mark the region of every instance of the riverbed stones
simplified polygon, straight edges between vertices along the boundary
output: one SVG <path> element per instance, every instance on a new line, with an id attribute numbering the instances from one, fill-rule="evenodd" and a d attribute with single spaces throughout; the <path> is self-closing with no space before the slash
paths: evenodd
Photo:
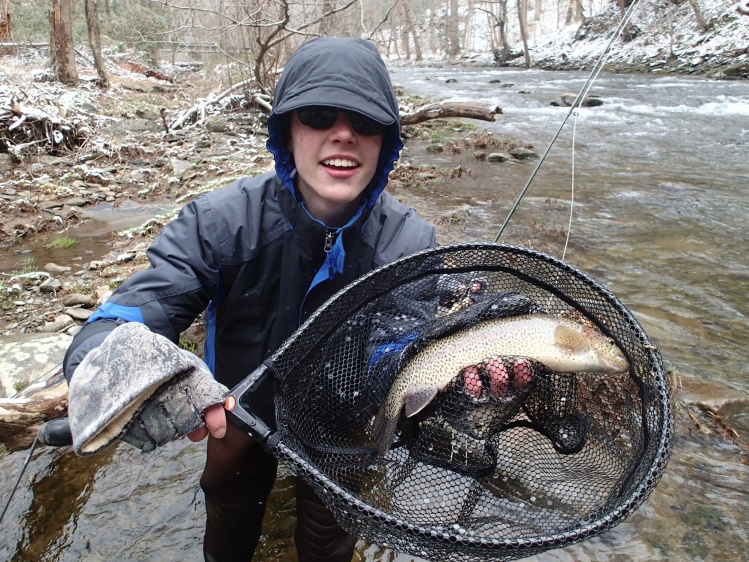
<path id="1" fill-rule="evenodd" d="M 504 152 L 498 153 L 491 153 L 487 156 L 486 161 L 499 163 L 507 161 L 512 159 L 512 155 Z"/>
<path id="2" fill-rule="evenodd" d="M 540 157 L 535 152 L 529 149 L 522 147 L 517 147 L 510 150 L 510 155 L 514 158 L 520 160 L 537 159 Z"/>
<path id="3" fill-rule="evenodd" d="M 174 176 L 181 179 L 183 175 L 193 167 L 193 163 L 188 161 L 177 159 L 171 159 L 169 165 Z"/>
<path id="4" fill-rule="evenodd" d="M 63 305 L 70 308 L 75 307 L 81 306 L 87 308 L 94 308 L 96 305 L 96 299 L 88 295 L 77 293 L 72 293 L 74 294 L 66 295 L 63 299 Z"/>
<path id="5" fill-rule="evenodd" d="M 89 309 L 77 307 L 67 308 L 64 311 L 67 316 L 71 317 L 74 321 L 84 322 L 88 320 L 93 313 L 93 311 Z"/>
<path id="6" fill-rule="evenodd" d="M 63 202 L 70 207 L 82 207 L 91 203 L 88 199 L 81 197 L 74 197 L 68 199 Z"/>
<path id="7" fill-rule="evenodd" d="M 43 269 L 51 273 L 66 273 L 72 270 L 72 268 L 68 266 L 62 266 L 51 262 L 44 265 Z"/>
<path id="8" fill-rule="evenodd" d="M 552 101 L 550 105 L 557 107 L 571 107 L 576 101 L 578 94 L 576 93 L 562 93 L 557 99 Z M 584 98 L 581 105 L 583 107 L 597 107 L 603 105 L 603 101 L 600 97 L 589 95 Z"/>
<path id="9" fill-rule="evenodd" d="M 55 293 L 62 289 L 62 283 L 58 279 L 54 278 L 49 278 L 39 285 L 40 291 L 46 293 Z"/>
<path id="10" fill-rule="evenodd" d="M 22 334 L 0 338 L 0 394 L 4 397 L 9 397 L 14 395 L 20 390 L 46 373 L 61 364 L 65 352 L 72 338 L 63 334 Z"/>

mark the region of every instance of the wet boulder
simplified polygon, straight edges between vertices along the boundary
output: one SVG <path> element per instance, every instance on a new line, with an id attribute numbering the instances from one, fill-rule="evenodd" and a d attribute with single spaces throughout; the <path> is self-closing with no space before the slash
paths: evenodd
<path id="1" fill-rule="evenodd" d="M 531 150 L 523 147 L 517 147 L 510 150 L 510 155 L 514 158 L 518 160 L 538 159 L 539 158 L 538 154 Z"/>
<path id="2" fill-rule="evenodd" d="M 557 99 L 552 101 L 551 105 L 555 107 L 571 107 L 576 101 L 578 94 L 576 93 L 562 93 Z M 595 107 L 603 105 L 603 100 L 597 96 L 589 96 L 584 97 L 581 107 Z"/>
<path id="3" fill-rule="evenodd" d="M 72 338 L 62 334 L 43 334 L 35 333 L 18 335 L 0 338 L 0 422 L 0 444 L 12 451 L 22 449 L 30 446 L 41 424 L 49 420 L 65 416 L 67 406 L 67 385 L 62 374 L 61 364 L 65 352 Z"/>

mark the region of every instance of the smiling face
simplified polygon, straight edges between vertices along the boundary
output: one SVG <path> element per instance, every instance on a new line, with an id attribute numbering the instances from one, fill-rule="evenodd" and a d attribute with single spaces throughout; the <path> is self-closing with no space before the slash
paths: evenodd
<path id="1" fill-rule="evenodd" d="M 347 112 L 340 111 L 335 122 L 329 129 L 319 130 L 303 125 L 294 110 L 291 118 L 290 137 L 287 147 L 292 154 L 297 172 L 296 187 L 301 195 L 310 214 L 330 227 L 343 226 L 355 213 L 360 203 L 361 195 L 373 177 L 376 170 L 383 139 L 383 134 L 368 136 L 356 133 L 352 127 Z"/>

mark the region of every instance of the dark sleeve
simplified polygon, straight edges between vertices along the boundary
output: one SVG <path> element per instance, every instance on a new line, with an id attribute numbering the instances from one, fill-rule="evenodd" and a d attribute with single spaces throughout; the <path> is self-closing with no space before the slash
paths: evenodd
<path id="1" fill-rule="evenodd" d="M 177 218 L 168 224 L 147 252 L 151 267 L 136 273 L 116 290 L 107 302 L 98 309 L 72 341 L 64 359 L 64 371 L 68 381 L 77 366 L 89 351 L 99 345 L 118 322 L 140 322 L 176 343 L 180 335 L 208 305 L 216 289 L 221 258 L 214 214 L 208 197 L 201 197 L 186 205 L 180 212 Z"/>

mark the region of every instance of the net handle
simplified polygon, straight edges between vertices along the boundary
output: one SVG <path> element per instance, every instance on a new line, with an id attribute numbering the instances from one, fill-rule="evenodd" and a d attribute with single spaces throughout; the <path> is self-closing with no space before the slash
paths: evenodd
<path id="1" fill-rule="evenodd" d="M 252 398 L 264 385 L 272 380 L 272 372 L 263 364 L 262 364 L 251 373 L 229 392 L 225 399 L 224 404 L 228 421 L 234 425 L 250 434 L 250 436 L 261 444 L 265 445 L 269 438 L 274 432 L 269 425 L 251 410 Z"/>

